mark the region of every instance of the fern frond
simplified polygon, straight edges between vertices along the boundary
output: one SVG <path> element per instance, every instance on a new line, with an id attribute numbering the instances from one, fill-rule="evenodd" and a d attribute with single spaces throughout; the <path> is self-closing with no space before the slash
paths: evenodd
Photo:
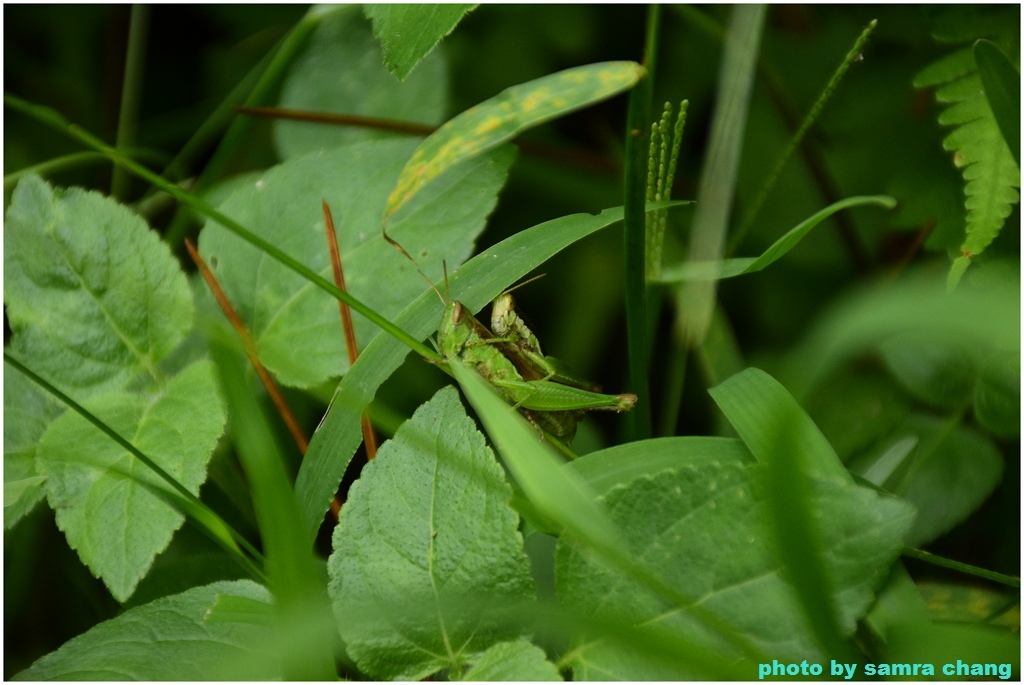
<path id="1" fill-rule="evenodd" d="M 950 289 L 956 286 L 972 258 L 983 252 L 998 235 L 1013 207 L 1019 201 L 1020 171 L 1014 157 L 1003 137 L 986 98 L 970 45 L 937 61 L 920 72 L 913 82 L 916 87 L 936 87 L 935 94 L 937 102 L 948 105 L 937 120 L 942 125 L 956 127 L 943 141 L 944 149 L 953 153 L 954 164 L 960 169 L 964 179 L 965 207 L 967 211 L 964 241 L 949 273 L 948 284 Z"/>

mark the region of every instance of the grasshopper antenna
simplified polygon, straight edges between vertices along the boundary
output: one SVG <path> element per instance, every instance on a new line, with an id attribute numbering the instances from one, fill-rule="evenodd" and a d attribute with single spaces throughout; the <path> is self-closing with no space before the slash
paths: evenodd
<path id="1" fill-rule="evenodd" d="M 395 240 L 388 236 L 384 227 L 382 227 L 382 237 L 393 247 L 409 260 L 413 264 L 417 271 L 439 298 L 441 301 L 442 305 L 446 305 L 448 301 L 440 292 L 433 283 L 420 268 L 417 261 Z M 445 286 L 447 292 L 447 273 L 445 269 Z"/>
<path id="2" fill-rule="evenodd" d="M 515 290 L 534 282 L 546 276 L 546 273 L 542 273 L 521 282 L 509 288 L 502 293 L 505 294 L 509 294 Z"/>

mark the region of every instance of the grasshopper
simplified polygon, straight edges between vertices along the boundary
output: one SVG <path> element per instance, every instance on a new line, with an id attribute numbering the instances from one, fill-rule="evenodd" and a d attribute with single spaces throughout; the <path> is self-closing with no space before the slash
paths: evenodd
<path id="1" fill-rule="evenodd" d="M 502 337 L 496 336 L 474 317 L 459 301 L 449 301 L 438 332 L 438 347 L 445 359 L 458 359 L 474 365 L 483 378 L 492 384 L 505 399 L 523 412 L 532 423 L 554 437 L 569 443 L 575 435 L 577 425 L 585 410 L 625 411 L 632 408 L 637 400 L 634 395 L 606 395 L 595 392 L 590 384 L 575 379 L 559 360 L 542 355 L 536 337 L 514 312 L 514 306 L 504 309 L 503 323 L 519 321 L 501 329 L 512 334 Z"/>

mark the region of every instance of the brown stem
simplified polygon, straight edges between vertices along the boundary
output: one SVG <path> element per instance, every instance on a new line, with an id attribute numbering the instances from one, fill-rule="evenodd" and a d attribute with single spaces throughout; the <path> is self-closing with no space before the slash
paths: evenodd
<path id="1" fill-rule="evenodd" d="M 185 238 L 186 248 L 211 290 L 226 317 L 238 333 L 242 341 L 245 352 L 302 454 L 304 455 L 308 447 L 308 441 L 273 379 L 258 359 L 254 342 L 214 276 L 190 240 Z"/>

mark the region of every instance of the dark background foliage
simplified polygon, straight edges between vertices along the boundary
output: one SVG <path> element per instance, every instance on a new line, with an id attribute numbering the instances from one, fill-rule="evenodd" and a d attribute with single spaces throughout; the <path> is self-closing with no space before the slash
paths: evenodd
<path id="1" fill-rule="evenodd" d="M 724 283 L 720 295 L 747 361 L 770 370 L 829 302 L 852 285 L 920 261 L 941 272 L 949 266 L 946 253 L 961 244 L 964 218 L 962 180 L 941 146 L 944 130 L 936 123 L 938 108 L 931 93 L 912 88 L 913 75 L 951 50 L 931 38 L 932 27 L 946 9 L 915 6 L 796 6 L 769 8 L 741 162 L 734 220 L 742 215 L 793 132 L 863 27 L 876 17 L 878 29 L 781 179 L 737 254 L 754 256 L 795 224 L 829 203 L 850 195 L 888 193 L 900 202 L 894 213 L 862 208 L 831 219 L 787 256 L 786 268 L 769 269 L 752 285 L 743 279 Z M 151 9 L 137 144 L 169 160 L 223 98 L 307 10 L 303 5 L 155 5 Z M 643 6 L 528 5 L 478 7 L 441 46 L 450 63 L 450 116 L 514 84 L 565 68 L 601 60 L 640 59 L 645 19 Z M 130 6 L 89 5 L 48 6 L 4 6 L 4 90 L 53 108 L 109 141 L 115 137 Z M 89 575 L 54 525 L 51 511 L 42 507 L 5 536 L 5 678 L 120 609 L 101 584 Z M 489 245 L 518 230 L 561 215 L 620 205 L 625 100 L 622 96 L 529 133 L 528 138 L 556 147 L 588 151 L 586 162 L 522 155 L 482 242 Z M 613 352 L 623 352 L 621 301 L 621 233 L 606 231 L 546 265 L 547 278 L 517 295 L 552 350 L 611 389 L 626 383 L 622 361 L 594 358 L 591 336 L 611 339 Z M 666 6 L 654 101 L 689 99 L 690 106 L 674 197 L 694 198 L 714 102 L 722 35 L 730 8 Z M 979 511 L 931 547 L 933 552 L 1019 576 L 1019 441 L 999 442 L 1007 464 L 1002 485 Z M 80 150 L 76 144 L 8 110 L 4 130 L 4 173 Z M 713 433 L 713 412 L 703 385 L 688 382 L 678 433 Z M 230 168 L 235 172 L 274 164 L 269 122 L 261 122 Z M 50 181 L 109 191 L 110 166 L 100 164 L 59 172 Z M 990 252 L 995 256 L 1019 254 L 1019 210 L 1015 210 Z M 981 8 L 1005 24 L 1019 41 L 1019 6 Z M 157 230 L 164 228 L 172 212 L 164 208 L 147 217 Z M 206 544 L 187 526 L 174 544 Z M 687 209 L 675 216 L 669 232 L 684 230 L 691 215 Z M 876 359 L 862 359 L 861 368 L 884 376 Z M 142 587 L 132 603 L 160 594 L 160 589 Z M 915 576 L 943 575 L 932 568 L 910 565 Z M 226 565 L 208 572 L 226 578 L 236 571 Z M 137 199 L 146 188 L 133 184 L 128 200 Z M 660 332 L 668 337 L 671 323 L 667 316 Z M 412 369 L 417 380 L 431 372 Z"/>

